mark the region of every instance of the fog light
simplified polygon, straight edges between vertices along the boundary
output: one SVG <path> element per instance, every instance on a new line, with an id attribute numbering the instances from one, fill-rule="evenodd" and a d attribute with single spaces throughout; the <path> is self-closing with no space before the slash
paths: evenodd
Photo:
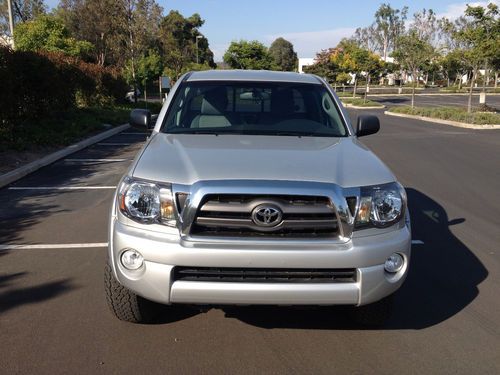
<path id="1" fill-rule="evenodd" d="M 143 264 L 144 263 L 144 259 L 142 255 L 137 251 L 133 249 L 127 249 L 122 253 L 121 258 L 121 262 L 123 266 L 127 269 L 132 270 L 136 270 L 140 268 Z"/>
<path id="2" fill-rule="evenodd" d="M 404 264 L 404 258 L 399 254 L 397 253 L 393 253 L 385 262 L 385 263 L 384 267 L 386 271 L 390 273 L 394 273 L 399 272 L 402 268 Z"/>

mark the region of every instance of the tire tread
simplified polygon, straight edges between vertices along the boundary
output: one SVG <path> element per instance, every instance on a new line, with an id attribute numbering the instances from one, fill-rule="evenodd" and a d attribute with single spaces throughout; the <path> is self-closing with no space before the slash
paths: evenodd
<path id="1" fill-rule="evenodd" d="M 140 297 L 123 286 L 117 281 L 110 266 L 106 263 L 104 275 L 104 280 L 107 304 L 113 314 L 120 320 L 129 322 L 138 323 L 146 321 L 144 311 L 141 311 L 142 306 L 141 305 Z"/>

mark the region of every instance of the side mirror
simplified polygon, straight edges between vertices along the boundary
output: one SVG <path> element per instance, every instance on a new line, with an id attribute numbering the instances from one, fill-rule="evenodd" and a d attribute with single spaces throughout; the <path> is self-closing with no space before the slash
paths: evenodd
<path id="1" fill-rule="evenodd" d="M 356 135 L 358 137 L 364 136 L 377 133 L 380 129 L 380 123 L 378 117 L 369 115 L 362 115 L 358 117 Z"/>
<path id="2" fill-rule="evenodd" d="M 139 128 L 142 130 L 146 129 L 148 130 L 152 128 L 151 112 L 149 110 L 141 109 L 133 109 L 130 114 L 130 118 L 129 122 L 132 127 Z"/>

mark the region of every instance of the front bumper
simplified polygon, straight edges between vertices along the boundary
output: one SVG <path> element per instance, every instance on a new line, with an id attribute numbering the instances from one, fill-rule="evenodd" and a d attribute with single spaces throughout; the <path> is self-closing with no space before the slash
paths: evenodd
<path id="1" fill-rule="evenodd" d="M 207 304 L 261 304 L 284 305 L 363 305 L 377 301 L 394 292 L 401 286 L 407 274 L 411 248 L 411 238 L 408 226 L 379 234 L 362 237 L 354 237 L 346 243 L 334 243 L 326 241 L 251 241 L 210 243 L 183 241 L 180 236 L 144 230 L 123 224 L 114 217 L 111 222 L 109 252 L 109 258 L 116 277 L 121 284 L 144 298 L 165 304 L 178 303 Z M 173 281 L 173 270 L 175 266 L 207 267 L 258 268 L 355 268 L 357 272 L 356 282 L 346 283 L 260 283 L 238 282 Z M 146 263 L 137 271 L 126 270 L 119 262 L 121 252 L 127 248 L 137 249 L 144 257 Z M 397 274 L 389 274 L 384 271 L 384 262 L 394 252 L 400 253 L 405 259 L 405 266 Z"/>

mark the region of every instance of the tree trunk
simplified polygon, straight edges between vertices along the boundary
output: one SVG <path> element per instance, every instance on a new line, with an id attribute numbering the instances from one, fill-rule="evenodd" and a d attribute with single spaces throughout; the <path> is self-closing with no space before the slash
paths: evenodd
<path id="1" fill-rule="evenodd" d="M 412 86 L 412 91 L 411 104 L 411 108 L 414 108 L 415 96 L 415 88 L 416 84 L 415 83 L 415 79 L 413 79 Z M 416 74 L 416 70 L 415 69 L 413 73 L 415 77 Z"/>
<path id="2" fill-rule="evenodd" d="M 357 76 L 355 76 L 354 79 L 353 97 L 354 99 L 356 95 L 357 83 Z"/>
<path id="3" fill-rule="evenodd" d="M 485 104 L 488 102 L 486 100 L 487 92 L 486 88 L 487 84 L 488 80 L 489 82 L 488 75 L 488 66 L 486 61 L 485 65 L 484 70 L 485 68 L 485 74 L 483 80 L 483 88 L 482 90 L 484 94 Z"/>
<path id="4" fill-rule="evenodd" d="M 364 103 L 366 103 L 367 99 L 367 95 L 369 90 L 370 76 L 368 73 L 366 79 L 366 84 L 364 96 Z"/>
<path id="5" fill-rule="evenodd" d="M 498 85 L 498 71 L 496 71 L 495 74 L 495 79 L 494 88 L 497 89 Z"/>
<path id="6" fill-rule="evenodd" d="M 485 72 L 483 80 L 483 92 L 487 93 L 486 92 L 486 88 L 488 77 L 488 67 L 486 62 L 484 68 Z"/>
<path id="7" fill-rule="evenodd" d="M 472 75 L 470 83 L 470 88 L 468 97 L 468 101 L 467 112 L 470 113 L 471 113 L 472 109 L 472 95 L 473 89 L 476 73 L 476 69 L 474 68 L 472 72 Z"/>
<path id="8" fill-rule="evenodd" d="M 387 59 L 388 45 L 388 37 L 385 37 L 383 43 L 383 53 L 384 61 L 385 63 Z"/>
<path id="9" fill-rule="evenodd" d="M 103 46 L 104 46 L 105 33 L 101 33 L 100 36 L 100 41 L 101 49 L 98 54 L 98 65 L 104 66 L 105 62 L 105 51 Z"/>
<path id="10" fill-rule="evenodd" d="M 13 49 L 15 49 L 14 34 L 14 18 L 13 13 L 11 0 L 7 0 L 8 10 L 9 26 L 11 39 L 10 40 L 12 48 Z"/>

